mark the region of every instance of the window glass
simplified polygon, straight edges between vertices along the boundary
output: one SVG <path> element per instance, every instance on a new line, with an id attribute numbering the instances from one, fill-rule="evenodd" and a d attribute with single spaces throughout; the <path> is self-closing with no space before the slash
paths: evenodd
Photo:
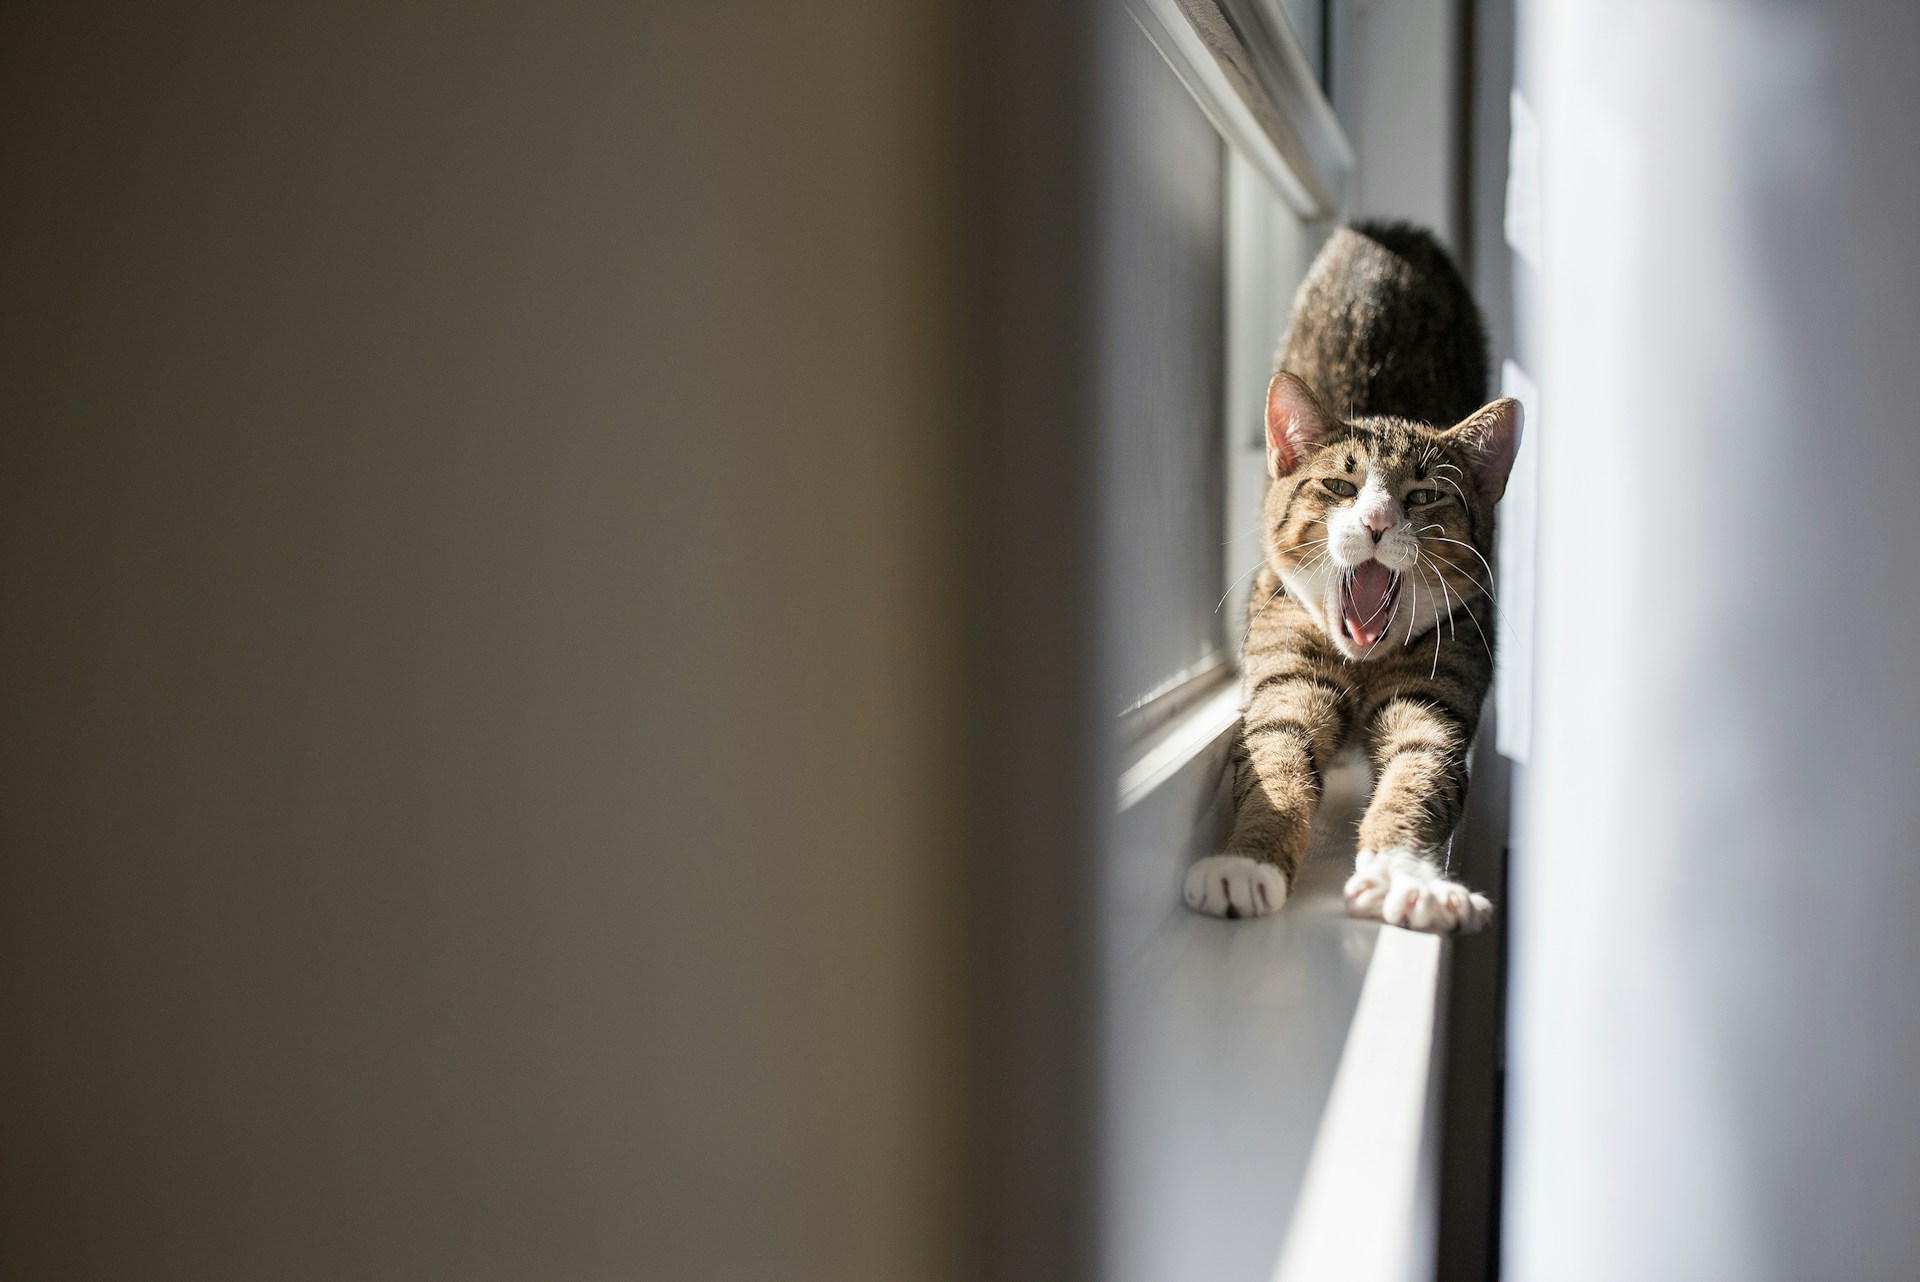
<path id="1" fill-rule="evenodd" d="M 1282 0 L 1282 8 L 1309 63 L 1316 81 L 1324 88 L 1327 84 L 1327 60 L 1329 35 L 1326 0 Z"/>
<path id="2" fill-rule="evenodd" d="M 1223 563 L 1219 528 L 1224 492 L 1221 434 L 1223 377 L 1224 145 L 1203 111 L 1146 37 L 1130 24 L 1118 30 L 1105 73 L 1113 79 L 1102 130 L 1100 448 L 1108 557 L 1105 627 L 1116 713 L 1207 665 L 1225 662 L 1228 651 L 1221 616 L 1215 612 Z"/>

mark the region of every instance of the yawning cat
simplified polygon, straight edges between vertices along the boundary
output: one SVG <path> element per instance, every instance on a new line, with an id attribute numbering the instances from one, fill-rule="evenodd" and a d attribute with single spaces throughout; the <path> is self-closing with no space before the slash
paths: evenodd
<path id="1" fill-rule="evenodd" d="M 1228 917 L 1265 915 L 1281 907 L 1306 848 L 1324 765 L 1351 739 L 1364 744 L 1376 785 L 1360 827 L 1356 869 L 1345 889 L 1350 914 L 1435 932 L 1475 931 L 1491 916 L 1490 901 L 1445 877 L 1439 856 L 1465 805 L 1468 751 L 1493 668 L 1492 551 L 1494 512 L 1521 436 L 1521 406 L 1507 398 L 1483 405 L 1487 372 L 1485 328 L 1466 284 L 1438 244 L 1424 231 L 1397 223 L 1338 229 L 1318 257 L 1296 297 L 1266 402 L 1268 486 L 1263 523 L 1264 562 L 1255 579 L 1243 656 L 1246 708 L 1231 757 L 1237 818 L 1225 852 L 1196 861 L 1186 880 L 1186 902 L 1197 911 Z"/>

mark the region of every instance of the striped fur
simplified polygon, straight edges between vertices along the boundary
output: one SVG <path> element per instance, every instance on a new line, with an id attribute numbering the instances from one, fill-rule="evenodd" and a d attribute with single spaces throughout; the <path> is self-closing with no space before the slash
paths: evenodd
<path id="1" fill-rule="evenodd" d="M 1265 504 L 1265 559 L 1250 599 L 1243 660 L 1247 707 L 1232 756 L 1235 827 L 1225 854 L 1196 866 L 1186 897 L 1195 908 L 1227 916 L 1258 915 L 1285 895 L 1271 893 L 1272 870 L 1290 883 L 1303 858 L 1326 764 L 1348 743 L 1360 742 L 1371 759 L 1376 787 L 1359 830 L 1360 865 L 1348 889 L 1351 912 L 1430 930 L 1473 929 L 1491 905 L 1442 877 L 1437 857 L 1465 809 L 1468 751 L 1493 671 L 1492 555 L 1494 512 L 1518 433 L 1518 408 L 1505 401 L 1480 408 L 1486 381 L 1484 333 L 1467 287 L 1429 235 L 1398 226 L 1340 229 L 1322 252 L 1296 300 L 1270 405 L 1273 480 Z M 1389 544 L 1403 561 L 1385 631 L 1370 647 L 1357 645 L 1342 619 L 1343 565 L 1389 557 L 1363 540 Z M 1375 502 L 1383 532 L 1355 536 L 1355 503 Z M 1239 875 L 1246 876 L 1250 898 L 1239 902 Z M 1334 413 L 1350 404 L 1368 412 Z"/>
<path id="2" fill-rule="evenodd" d="M 1256 577 L 1242 659 L 1248 704 L 1235 754 L 1236 831 L 1230 849 L 1274 861 L 1291 876 L 1305 850 L 1306 828 L 1319 797 L 1320 770 L 1346 743 L 1359 738 L 1372 759 L 1378 787 L 1361 827 L 1361 845 L 1438 847 L 1456 824 L 1464 804 L 1465 758 L 1492 673 L 1494 623 L 1484 565 L 1492 529 L 1492 508 L 1470 483 L 1450 488 L 1442 511 L 1421 513 L 1432 529 L 1422 538 L 1422 560 L 1398 605 L 1405 622 L 1375 644 L 1371 658 L 1350 659 L 1332 637 L 1339 624 L 1324 603 L 1289 594 L 1275 566 L 1296 567 L 1319 554 L 1328 511 L 1342 501 L 1314 483 L 1326 476 L 1343 476 L 1350 449 L 1358 469 L 1380 457 L 1393 472 L 1414 476 L 1413 458 L 1438 435 L 1411 423 L 1375 420 L 1368 429 L 1340 430 L 1289 478 L 1269 489 L 1269 558 Z"/>

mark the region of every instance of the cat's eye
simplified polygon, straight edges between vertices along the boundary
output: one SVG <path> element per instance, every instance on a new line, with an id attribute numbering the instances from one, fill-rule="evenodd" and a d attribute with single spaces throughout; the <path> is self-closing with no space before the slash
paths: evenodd
<path id="1" fill-rule="evenodd" d="M 1434 503 L 1442 497 L 1438 491 L 1430 488 L 1422 488 L 1410 492 L 1405 496 L 1404 503 L 1408 506 L 1420 506 Z"/>
<path id="2" fill-rule="evenodd" d="M 1335 478 L 1327 478 L 1322 481 L 1323 486 L 1335 495 L 1345 498 L 1354 497 L 1357 493 L 1357 487 L 1347 481 Z"/>

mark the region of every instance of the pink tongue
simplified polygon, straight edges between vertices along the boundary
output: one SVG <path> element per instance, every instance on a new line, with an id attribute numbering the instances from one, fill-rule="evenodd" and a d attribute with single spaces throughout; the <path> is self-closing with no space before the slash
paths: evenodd
<path id="1" fill-rule="evenodd" d="M 1394 579 L 1392 572 L 1378 560 L 1369 560 L 1351 571 L 1342 594 L 1342 607 L 1348 632 L 1359 646 L 1373 646 L 1390 621 L 1388 602 Z"/>

